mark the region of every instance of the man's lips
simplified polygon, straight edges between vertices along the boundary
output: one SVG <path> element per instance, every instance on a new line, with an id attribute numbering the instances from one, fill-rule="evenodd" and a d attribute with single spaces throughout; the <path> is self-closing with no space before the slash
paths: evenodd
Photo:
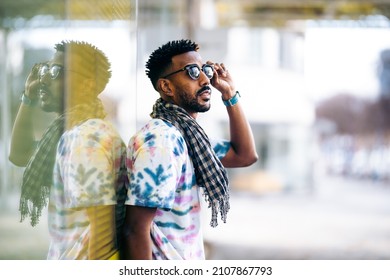
<path id="1" fill-rule="evenodd" d="M 203 91 L 199 93 L 198 92 L 198 96 L 206 96 L 204 95 L 208 96 L 211 96 L 211 91 L 210 90 L 206 90 L 204 91 Z"/>
<path id="2" fill-rule="evenodd" d="M 41 89 L 39 93 L 39 96 L 42 101 L 44 101 L 48 99 L 50 95 L 51 94 L 47 93 L 49 92 L 43 89 Z"/>
<path id="3" fill-rule="evenodd" d="M 211 96 L 211 88 L 207 87 L 206 87 L 202 88 L 202 89 L 198 91 L 197 95 L 202 97 L 206 97 L 210 98 Z"/>

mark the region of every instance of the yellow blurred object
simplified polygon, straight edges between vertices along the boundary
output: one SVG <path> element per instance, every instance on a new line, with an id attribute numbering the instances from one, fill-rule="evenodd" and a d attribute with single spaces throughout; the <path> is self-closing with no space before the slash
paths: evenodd
<path id="1" fill-rule="evenodd" d="M 283 186 L 281 181 L 275 176 L 269 173 L 262 171 L 258 171 L 247 174 L 238 174 L 233 176 L 231 184 L 233 190 L 237 190 L 244 191 L 248 191 L 260 194 L 279 192 L 282 190 Z"/>
<path id="2" fill-rule="evenodd" d="M 120 255 L 118 250 L 114 255 L 113 255 L 107 260 L 119 260 L 120 259 Z"/>

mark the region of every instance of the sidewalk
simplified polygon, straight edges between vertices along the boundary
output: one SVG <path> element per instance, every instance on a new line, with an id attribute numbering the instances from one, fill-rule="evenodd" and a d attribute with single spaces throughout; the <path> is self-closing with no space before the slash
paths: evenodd
<path id="1" fill-rule="evenodd" d="M 363 259 L 385 259 L 390 260 L 390 186 L 382 185 L 375 185 L 365 182 L 344 180 L 339 178 L 322 178 L 311 194 L 285 194 L 253 195 L 252 193 L 232 192 L 231 207 L 226 225 L 222 223 L 216 228 L 212 228 L 208 225 L 209 217 L 205 217 L 205 237 L 209 259 L 281 259 L 285 260 L 296 259 Z M 14 201 L 9 203 L 13 208 L 7 211 L 0 211 L 0 259 L 45 259 L 48 247 L 48 235 L 45 215 L 37 226 L 32 228 L 27 220 L 20 224 L 17 199 L 15 195 Z"/>
<path id="2" fill-rule="evenodd" d="M 231 200 L 231 207 L 226 224 L 221 224 L 215 229 L 205 225 L 205 239 L 207 243 L 209 259 L 300 259 L 376 259 L 390 259 L 390 186 L 373 184 L 368 182 L 346 180 L 339 178 L 324 178 L 319 181 L 312 194 L 277 194 L 258 196 L 247 193 L 233 193 Z"/>
<path id="3" fill-rule="evenodd" d="M 21 223 L 20 222 L 20 217 L 18 209 L 18 199 L 17 195 L 8 198 L 8 205 L 11 205 L 10 209 L 3 209 L 0 213 L 0 260 L 8 259 L 9 260 L 15 260 L 24 259 L 22 260 L 46 259 L 48 248 L 48 240 L 47 219 L 46 215 L 41 216 L 41 221 L 37 226 L 33 227 L 30 224 L 28 219 Z"/>

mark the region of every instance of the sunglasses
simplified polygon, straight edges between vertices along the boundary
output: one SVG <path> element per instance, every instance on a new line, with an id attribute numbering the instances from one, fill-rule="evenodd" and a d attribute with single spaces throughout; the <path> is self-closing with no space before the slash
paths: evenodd
<path id="1" fill-rule="evenodd" d="M 38 74 L 40 79 L 42 79 L 48 72 L 49 74 L 51 79 L 53 80 L 57 78 L 63 69 L 63 66 L 56 64 L 55 64 L 50 67 L 49 66 L 49 65 L 44 64 L 46 65 L 42 65 L 40 69 Z"/>
<path id="2" fill-rule="evenodd" d="M 214 74 L 214 68 L 213 66 L 208 64 L 204 64 L 201 69 L 197 64 L 192 64 L 188 65 L 183 68 L 164 76 L 164 77 L 161 78 L 166 78 L 172 75 L 186 70 L 191 79 L 195 80 L 199 79 L 201 71 L 203 71 L 208 78 L 208 79 L 212 79 L 212 78 Z"/>

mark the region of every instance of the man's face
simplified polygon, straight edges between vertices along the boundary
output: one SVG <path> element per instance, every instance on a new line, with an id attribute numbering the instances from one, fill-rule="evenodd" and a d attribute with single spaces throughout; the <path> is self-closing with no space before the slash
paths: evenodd
<path id="1" fill-rule="evenodd" d="M 207 112 L 210 108 L 210 103 L 211 93 L 210 80 L 203 71 L 200 71 L 200 77 L 196 80 L 192 79 L 188 74 L 187 70 L 185 70 L 168 77 L 173 86 L 173 99 L 175 104 L 183 108 L 191 115 L 195 116 L 199 112 Z M 192 64 L 196 64 L 201 68 L 203 64 L 202 59 L 198 52 L 192 51 L 172 57 L 173 64 L 169 71 L 173 72 L 183 68 L 188 65 Z"/>
<path id="2" fill-rule="evenodd" d="M 44 71 L 41 70 L 40 86 L 40 105 L 43 111 L 61 113 L 72 107 L 82 103 L 88 103 L 92 97 L 91 93 L 94 89 L 95 83 L 93 79 L 87 76 L 88 73 L 83 73 L 83 58 L 76 54 L 60 52 L 56 52 L 53 57 L 54 58 L 46 63 Z"/>
<path id="3" fill-rule="evenodd" d="M 53 58 L 44 65 L 42 66 L 39 74 L 40 78 L 39 104 L 42 110 L 46 112 L 54 112 L 59 113 L 63 112 L 64 104 L 64 98 L 65 86 L 64 79 L 65 75 L 64 68 L 64 54 L 61 52 L 56 52 Z"/>

